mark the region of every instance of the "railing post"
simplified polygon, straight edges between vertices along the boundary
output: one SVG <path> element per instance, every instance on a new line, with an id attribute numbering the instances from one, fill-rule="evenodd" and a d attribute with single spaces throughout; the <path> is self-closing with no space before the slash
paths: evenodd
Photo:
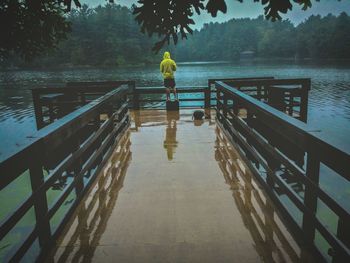
<path id="1" fill-rule="evenodd" d="M 34 89 L 32 89 L 32 94 L 34 110 L 35 114 L 37 129 L 41 129 L 44 125 L 43 119 L 43 115 L 41 102 L 40 95 L 38 91 Z"/>
<path id="2" fill-rule="evenodd" d="M 349 236 L 350 230 L 350 223 L 348 219 L 346 218 L 342 218 L 340 217 L 338 221 L 337 232 L 337 236 L 341 242 L 342 242 L 348 247 L 350 247 L 350 234 Z M 335 256 L 334 254 L 332 263 L 341 263 L 346 261 L 346 259 L 344 259 L 345 256 L 341 254 L 338 254 L 336 250 L 335 252 Z"/>
<path id="3" fill-rule="evenodd" d="M 317 201 L 318 197 L 316 192 L 312 188 L 309 184 L 305 184 L 305 188 L 304 203 L 306 208 L 312 215 L 304 213 L 303 216 L 302 228 L 307 244 L 313 244 L 315 236 L 315 230 L 314 217 L 317 210 Z M 317 187 L 319 184 L 319 177 L 320 161 L 315 157 L 313 153 L 308 152 L 306 170 L 306 175 Z"/>
<path id="4" fill-rule="evenodd" d="M 95 121 L 95 125 L 96 131 L 100 128 L 101 124 L 100 115 L 100 113 L 96 116 Z M 94 149 L 98 150 L 101 147 L 102 143 L 102 139 L 100 138 L 99 137 L 96 141 L 96 148 Z M 96 160 L 96 166 L 99 166 L 102 161 L 102 153 L 101 153 Z"/>
<path id="5" fill-rule="evenodd" d="M 83 177 L 82 177 L 76 181 L 75 189 L 76 193 L 76 196 L 79 197 L 84 188 L 84 186 Z M 80 173 L 82 169 L 82 161 L 80 156 L 76 161 L 74 165 L 74 174 L 76 178 Z M 74 149 L 74 151 L 77 151 L 80 147 L 80 139 L 78 135 L 76 135 Z"/>
<path id="6" fill-rule="evenodd" d="M 50 123 L 54 122 L 55 116 L 52 102 L 51 100 L 49 103 L 49 117 Z"/>
<path id="7" fill-rule="evenodd" d="M 51 232 L 49 220 L 47 216 L 48 212 L 48 205 L 47 200 L 46 191 L 40 191 L 36 196 L 34 200 L 34 208 L 36 220 L 36 225 L 38 233 L 38 238 L 39 244 L 41 248 L 45 248 L 50 242 L 51 236 Z M 34 158 L 36 159 L 31 161 L 31 167 L 29 168 L 32 193 L 36 193 L 44 182 L 44 177 L 42 164 L 42 160 L 38 158 Z"/>
<path id="8" fill-rule="evenodd" d="M 290 92 L 289 103 L 289 109 L 288 111 L 289 115 L 293 117 L 294 107 L 294 96 L 292 92 Z"/>
<path id="9" fill-rule="evenodd" d="M 216 87 L 216 110 L 217 114 L 216 115 L 219 120 L 220 120 L 219 115 L 221 108 L 220 94 L 220 90 Z"/>
<path id="10" fill-rule="evenodd" d="M 228 103 L 227 94 L 225 93 L 223 93 L 223 115 L 226 119 L 227 117 Z"/>
<path id="11" fill-rule="evenodd" d="M 302 83 L 301 93 L 300 108 L 300 119 L 304 122 L 306 123 L 307 122 L 307 118 L 308 100 L 308 95 L 310 88 L 311 85 L 310 80 L 307 80 Z"/>
<path id="12" fill-rule="evenodd" d="M 273 226 L 274 212 L 274 208 L 268 199 L 266 201 L 264 209 L 264 231 L 265 240 L 264 240 L 266 245 L 268 254 L 271 259 L 273 258 L 272 252 L 274 249 L 274 230 Z"/>
<path id="13" fill-rule="evenodd" d="M 252 127 L 253 125 L 253 117 L 254 117 L 251 111 L 247 108 L 246 109 L 246 122 L 249 127 Z M 248 152 L 247 153 L 247 158 L 253 162 L 255 163 L 256 167 L 259 167 L 259 164 L 253 156 Z M 255 147 L 253 145 L 253 141 L 248 137 L 246 138 L 247 142 L 251 147 Z M 235 115 L 238 115 L 239 111 L 237 103 L 234 111 L 237 111 L 237 114 Z"/>
<path id="14" fill-rule="evenodd" d="M 261 93 L 261 85 L 257 85 L 257 98 L 260 102 L 262 94 Z"/>
<path id="15" fill-rule="evenodd" d="M 238 118 L 239 112 L 238 101 L 233 100 L 233 112 Z"/>
<path id="16" fill-rule="evenodd" d="M 208 79 L 208 86 L 205 88 L 204 93 L 204 107 L 205 109 L 209 109 L 211 106 L 211 83 Z"/>
<path id="17" fill-rule="evenodd" d="M 133 109 L 138 110 L 140 107 L 139 97 L 139 93 L 137 91 L 136 86 L 134 81 L 132 85 L 133 101 Z"/>

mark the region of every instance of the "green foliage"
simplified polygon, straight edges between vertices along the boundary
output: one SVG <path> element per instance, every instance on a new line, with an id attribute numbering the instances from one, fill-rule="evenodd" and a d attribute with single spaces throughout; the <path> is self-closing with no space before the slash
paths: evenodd
<path id="1" fill-rule="evenodd" d="M 71 25 L 72 32 L 65 41 L 61 42 L 57 50 L 53 51 L 46 55 L 40 57 L 30 64 L 35 66 L 44 65 L 66 65 L 115 66 L 129 64 L 141 64 L 153 62 L 150 58 L 157 59 L 151 51 L 154 39 L 150 38 L 139 32 L 139 28 L 132 15 L 130 9 L 114 4 L 108 4 L 105 6 L 99 6 L 93 9 L 89 8 L 87 5 L 83 5 L 79 10 L 73 9 L 67 18 Z"/>
<path id="2" fill-rule="evenodd" d="M 242 51 L 253 51 L 257 57 L 276 58 L 290 58 L 297 57 L 302 58 L 325 59 L 350 59 L 350 18 L 345 12 L 337 17 L 332 15 L 324 17 L 316 16 L 312 16 L 303 23 L 295 27 L 289 20 L 272 22 L 265 19 L 262 16 L 255 19 L 243 18 L 245 19 L 234 19 L 222 24 L 216 23 L 205 24 L 203 28 L 199 31 L 195 31 L 192 37 L 187 40 L 180 43 L 174 50 L 176 59 L 183 61 L 226 60 L 231 60 L 238 59 Z"/>
<path id="3" fill-rule="evenodd" d="M 33 0 L 29 1 L 17 0 L 2 0 L 0 4 L 0 31 L 1 35 L 0 46 L 0 61 L 13 53 L 17 54 L 26 59 L 30 59 L 49 49 L 55 48 L 60 41 L 65 38 L 70 29 L 70 23 L 65 20 L 64 12 L 67 8 L 67 3 L 63 0 L 47 1 Z"/>
<path id="4" fill-rule="evenodd" d="M 312 16 L 306 21 L 296 27 L 289 21 L 280 21 L 272 22 L 267 20 L 262 16 L 255 19 L 234 19 L 221 24 L 217 23 L 205 24 L 201 31 L 195 30 L 193 36 L 175 46 L 171 45 L 163 48 L 170 50 L 176 61 L 199 61 L 238 60 L 242 51 L 253 51 L 256 57 L 269 58 L 292 58 L 296 57 L 305 58 L 321 58 L 350 59 L 350 18 L 347 14 L 343 13 L 337 17 L 330 15 L 324 17 Z M 130 9 L 113 4 L 109 4 L 105 6 L 92 9 L 85 5 L 78 10 L 72 10 L 66 19 L 71 25 L 72 32 L 67 39 L 59 44 L 58 49 L 40 57 L 26 66 L 52 67 L 59 66 L 114 66 L 159 63 L 162 55 L 156 55 L 151 51 L 155 38 L 150 38 L 140 32 L 137 24 L 134 20 Z M 12 65 L 20 65 L 18 58 L 12 61 Z"/>

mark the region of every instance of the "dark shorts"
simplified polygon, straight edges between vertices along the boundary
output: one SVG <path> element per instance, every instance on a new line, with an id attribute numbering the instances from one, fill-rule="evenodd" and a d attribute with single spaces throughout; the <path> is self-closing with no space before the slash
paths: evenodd
<path id="1" fill-rule="evenodd" d="M 164 79 L 164 86 L 167 88 L 174 88 L 176 84 L 175 85 L 175 80 L 173 79 Z"/>

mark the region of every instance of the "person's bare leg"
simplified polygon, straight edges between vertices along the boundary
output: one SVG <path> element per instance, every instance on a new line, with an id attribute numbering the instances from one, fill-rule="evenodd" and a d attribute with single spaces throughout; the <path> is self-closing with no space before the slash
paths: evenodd
<path id="1" fill-rule="evenodd" d="M 173 91 L 173 93 L 176 101 L 177 100 L 178 100 L 176 89 L 174 86 Z"/>
<path id="2" fill-rule="evenodd" d="M 169 88 L 166 88 L 166 100 L 169 101 L 170 99 L 170 92 Z"/>

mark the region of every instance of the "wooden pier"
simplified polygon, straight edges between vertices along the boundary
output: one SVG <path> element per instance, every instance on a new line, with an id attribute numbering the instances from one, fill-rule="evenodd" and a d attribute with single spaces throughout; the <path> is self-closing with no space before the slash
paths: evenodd
<path id="1" fill-rule="evenodd" d="M 349 211 L 331 194 L 320 187 L 319 182 L 323 166 L 344 180 L 349 181 L 349 153 L 327 142 L 320 131 L 307 125 L 307 105 L 310 79 L 276 79 L 272 77 L 254 78 L 210 79 L 206 87 L 179 87 L 180 101 L 180 112 L 164 112 L 164 89 L 159 87 L 136 87 L 135 81 L 89 82 L 69 83 L 64 87 L 33 89 L 33 97 L 38 131 L 16 147 L 0 154 L 1 191 L 6 191 L 18 178 L 29 177 L 31 190 L 18 207 L 1 219 L 0 232 L 1 245 L 7 244 L 20 224 L 33 210 L 35 217 L 32 225 L 21 240 L 13 244 L 3 260 L 15 262 L 32 258 L 58 262 L 74 261 L 79 259 L 97 262 L 119 260 L 141 262 L 148 261 L 153 262 L 232 261 L 232 257 L 239 261 L 280 262 L 275 257 L 292 262 L 346 262 L 350 260 Z M 329 227 L 317 212 L 321 202 L 334 216 L 335 226 Z M 191 111 L 186 108 L 202 108 L 206 110 L 207 120 L 192 122 Z M 101 242 L 110 246 L 109 257 L 103 257 L 104 249 L 98 246 Z M 230 186 L 224 190 L 218 175 Z M 53 200 L 50 195 L 54 188 L 59 195 Z M 250 244 L 255 244 L 254 253 L 249 254 Z M 232 207 L 227 195 L 231 190 Z M 181 99 L 181 94 L 195 94 Z M 95 235 L 88 231 L 97 228 Z M 86 241 L 77 245 L 77 239 Z M 145 235 L 137 236 L 138 230 Z M 145 214 L 147 209 L 154 212 Z M 114 213 L 119 206 L 121 211 Z M 162 141 L 158 149 L 160 137 Z"/>

